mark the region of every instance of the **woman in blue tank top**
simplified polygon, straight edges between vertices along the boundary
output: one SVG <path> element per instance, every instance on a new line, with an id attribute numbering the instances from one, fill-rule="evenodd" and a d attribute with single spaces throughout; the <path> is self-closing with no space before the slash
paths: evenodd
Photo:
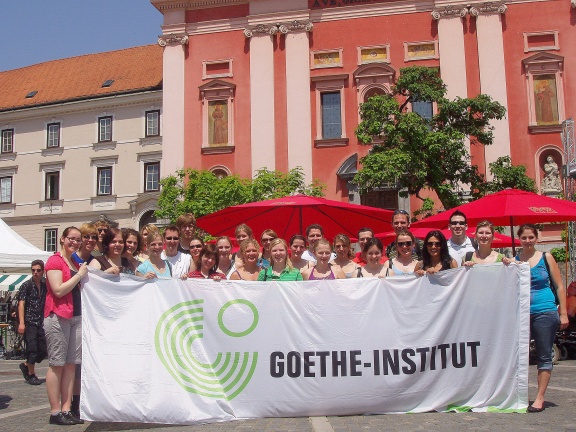
<path id="1" fill-rule="evenodd" d="M 537 355 L 538 381 L 538 393 L 532 404 L 528 408 L 527 412 L 540 412 L 544 410 L 544 397 L 550 379 L 553 366 L 552 359 L 552 351 L 555 335 L 559 326 L 561 330 L 568 326 L 568 319 L 566 305 L 566 293 L 558 266 L 551 254 L 542 252 L 535 249 L 538 238 L 538 230 L 534 225 L 524 224 L 518 230 L 518 235 L 523 251 L 515 257 L 516 261 L 527 262 L 530 266 L 531 277 L 530 300 L 530 327 L 531 335 L 535 342 Z M 550 281 L 551 279 L 557 288 L 557 293 L 559 301 L 559 313 Z"/>

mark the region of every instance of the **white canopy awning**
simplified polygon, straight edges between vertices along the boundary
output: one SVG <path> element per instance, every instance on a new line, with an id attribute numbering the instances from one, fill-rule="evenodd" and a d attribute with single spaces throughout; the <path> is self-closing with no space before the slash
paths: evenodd
<path id="1" fill-rule="evenodd" d="M 0 274 L 0 291 L 17 291 L 22 283 L 31 278 L 31 274 Z"/>

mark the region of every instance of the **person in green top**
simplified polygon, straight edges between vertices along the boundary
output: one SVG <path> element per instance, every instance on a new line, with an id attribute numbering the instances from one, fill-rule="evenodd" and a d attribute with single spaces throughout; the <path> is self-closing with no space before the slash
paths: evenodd
<path id="1" fill-rule="evenodd" d="M 492 250 L 491 246 L 494 239 L 494 227 L 492 223 L 487 220 L 483 220 L 477 224 L 475 236 L 479 247 L 473 252 L 468 252 L 464 258 L 463 266 L 472 266 L 476 264 L 485 264 L 501 262 L 505 255 Z"/>
<path id="2" fill-rule="evenodd" d="M 285 281 L 299 281 L 303 280 L 302 275 L 298 269 L 293 268 L 290 260 L 288 257 L 288 247 L 286 242 L 280 238 L 275 238 L 270 244 L 271 264 L 268 268 L 261 270 L 258 276 L 258 281 L 274 280 Z"/>

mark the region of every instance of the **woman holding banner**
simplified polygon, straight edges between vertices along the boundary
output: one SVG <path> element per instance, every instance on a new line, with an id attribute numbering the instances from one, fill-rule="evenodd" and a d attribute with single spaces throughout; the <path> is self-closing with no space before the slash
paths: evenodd
<path id="1" fill-rule="evenodd" d="M 559 268 L 556 262 L 551 254 L 535 250 L 535 245 L 538 240 L 538 229 L 534 225 L 526 224 L 519 227 L 517 234 L 523 249 L 514 259 L 518 262 L 527 262 L 530 266 L 531 281 L 530 294 L 530 328 L 531 336 L 535 342 L 537 356 L 538 382 L 538 390 L 536 398 L 526 411 L 534 414 L 544 410 L 545 393 L 550 380 L 553 367 L 552 356 L 552 351 L 554 340 L 558 327 L 563 330 L 569 325 L 566 304 L 566 294 Z"/>
<path id="2" fill-rule="evenodd" d="M 433 230 L 426 235 L 424 243 L 425 246 L 422 253 L 422 261 L 419 261 L 415 268 L 415 274 L 421 276 L 425 274 L 432 274 L 453 268 L 457 268 L 458 266 L 457 262 L 450 256 L 446 239 L 442 232 L 437 230 Z"/>
<path id="3" fill-rule="evenodd" d="M 329 262 L 332 253 L 332 249 L 329 241 L 325 239 L 320 239 L 315 243 L 313 248 L 315 256 L 317 260 L 314 266 L 303 271 L 302 274 L 304 280 L 323 280 L 344 279 L 347 277 L 339 266 L 334 266 Z"/>
<path id="4" fill-rule="evenodd" d="M 334 252 L 336 253 L 336 257 L 333 261 L 333 263 L 342 269 L 346 278 L 352 278 L 357 271 L 358 265 L 352 259 L 354 255 L 351 250 L 351 243 L 350 239 L 347 235 L 343 234 L 337 234 L 334 239 Z"/>
<path id="5" fill-rule="evenodd" d="M 376 277 L 383 278 L 389 276 L 393 276 L 394 272 L 389 267 L 387 263 L 382 264 L 381 261 L 384 249 L 381 241 L 377 238 L 370 238 L 364 245 L 363 251 L 366 261 L 366 265 L 363 267 L 359 267 L 356 273 L 355 277 Z"/>
<path id="6" fill-rule="evenodd" d="M 413 247 L 416 243 L 416 240 L 413 234 L 409 231 L 404 230 L 397 234 L 396 241 L 395 239 L 396 256 L 388 261 L 389 268 L 392 269 L 395 275 L 413 275 L 416 266 L 419 260 L 414 259 L 413 251 Z"/>
<path id="7" fill-rule="evenodd" d="M 463 265 L 469 267 L 478 264 L 486 264 L 502 262 L 505 255 L 492 250 L 491 246 L 494 239 L 494 227 L 492 223 L 485 219 L 477 224 L 475 235 L 478 246 L 477 250 L 473 252 L 467 252 L 465 256 Z"/>
<path id="8" fill-rule="evenodd" d="M 242 280 L 257 281 L 261 267 L 258 266 L 258 262 L 260 246 L 256 240 L 252 239 L 247 239 L 242 242 L 240 246 L 240 254 L 242 261 L 242 265 L 233 271 L 229 279 L 232 280 Z"/>
<path id="9" fill-rule="evenodd" d="M 272 262 L 269 268 L 261 270 L 258 276 L 258 281 L 276 280 L 285 281 L 296 281 L 303 280 L 302 275 L 299 270 L 293 268 L 290 260 L 288 257 L 288 247 L 286 242 L 280 238 L 275 238 L 270 244 L 270 249 Z"/>

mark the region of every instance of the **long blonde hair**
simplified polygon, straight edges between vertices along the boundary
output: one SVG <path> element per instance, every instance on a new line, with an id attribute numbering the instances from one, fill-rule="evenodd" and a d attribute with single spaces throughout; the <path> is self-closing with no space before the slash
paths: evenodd
<path id="1" fill-rule="evenodd" d="M 285 240 L 281 238 L 277 238 L 273 240 L 272 240 L 270 244 L 270 252 L 276 245 L 281 244 L 284 246 L 286 253 L 286 260 L 285 264 L 290 270 L 294 269 L 288 254 L 288 246 Z"/>

